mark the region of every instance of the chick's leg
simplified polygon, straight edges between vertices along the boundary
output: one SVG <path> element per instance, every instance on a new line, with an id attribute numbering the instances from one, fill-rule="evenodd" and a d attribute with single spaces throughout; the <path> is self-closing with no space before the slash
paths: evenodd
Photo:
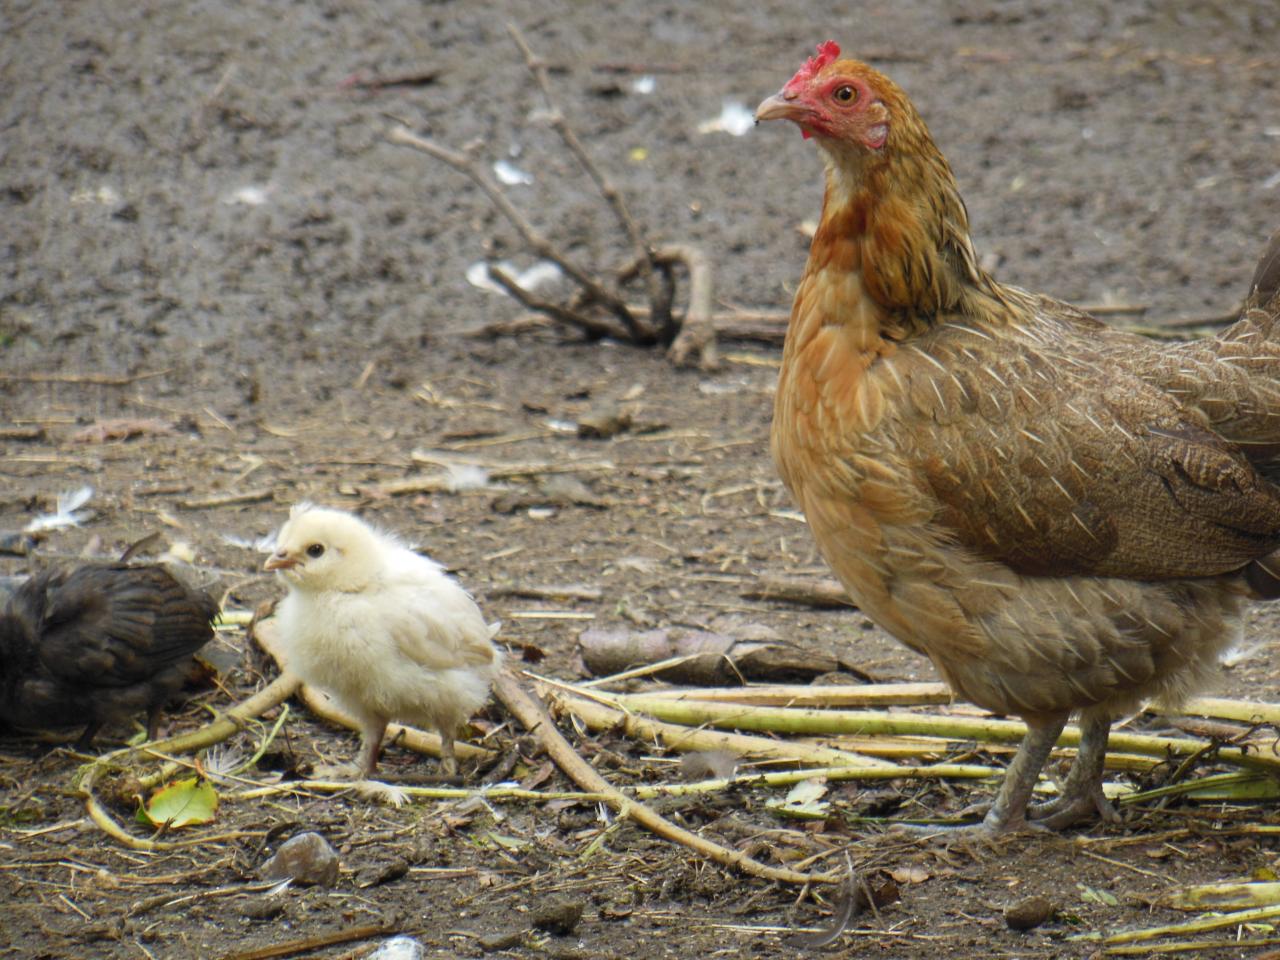
<path id="1" fill-rule="evenodd" d="M 458 766 L 455 749 L 455 739 L 456 731 L 447 727 L 440 727 L 441 743 L 441 769 L 444 774 L 451 777 L 458 774 Z"/>
<path id="2" fill-rule="evenodd" d="M 1098 814 L 1105 820 L 1116 821 L 1119 816 L 1102 792 L 1102 777 L 1111 723 L 1105 715 L 1086 715 L 1081 720 L 1082 734 L 1077 756 L 1062 787 L 1062 793 L 1053 800 L 1030 808 L 1027 813 L 1036 823 L 1055 830 L 1061 829 Z"/>
<path id="3" fill-rule="evenodd" d="M 158 739 L 163 718 L 164 718 L 162 705 L 158 704 L 149 707 L 147 718 L 147 741 L 154 741 Z"/>
<path id="4" fill-rule="evenodd" d="M 370 718 L 361 724 L 362 749 L 358 762 L 360 771 L 365 778 L 373 778 L 380 754 L 388 720 L 383 718 Z"/>
<path id="5" fill-rule="evenodd" d="M 1014 831 L 1027 827 L 1026 814 L 1029 800 L 1040 773 L 1067 720 L 1067 713 L 1025 718 L 1028 729 L 1008 769 L 994 803 L 980 826 L 986 834 L 997 834 Z"/>
<path id="6" fill-rule="evenodd" d="M 74 746 L 76 750 L 83 753 L 90 750 L 94 739 L 102 724 L 100 720 L 92 720 L 86 726 L 80 737 L 77 740 Z"/>

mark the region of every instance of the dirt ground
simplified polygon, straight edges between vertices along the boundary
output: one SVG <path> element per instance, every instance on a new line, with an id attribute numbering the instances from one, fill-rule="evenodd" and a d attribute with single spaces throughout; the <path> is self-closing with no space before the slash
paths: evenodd
<path id="1" fill-rule="evenodd" d="M 933 679 L 932 669 L 850 611 L 756 601 L 739 595 L 761 575 L 823 576 L 823 568 L 769 463 L 767 439 L 777 348 L 726 340 L 719 371 L 676 370 L 657 353 L 543 330 L 485 339 L 468 334 L 522 313 L 512 301 L 467 282 L 468 267 L 488 256 L 533 264 L 482 194 L 452 169 L 384 140 L 391 119 L 529 174 L 509 194 L 558 245 L 605 270 L 627 254 L 608 212 L 541 117 L 541 99 L 504 29 L 513 20 L 553 67 L 551 80 L 571 122 L 657 240 L 698 244 L 710 257 L 720 304 L 786 309 L 821 197 L 819 159 L 792 129 L 699 132 L 731 100 L 751 109 L 828 37 L 887 71 L 911 93 L 956 171 L 975 226 L 975 243 L 1004 280 L 1080 303 L 1145 305 L 1144 323 L 1220 315 L 1238 304 L 1266 235 L 1280 224 L 1280 9 L 1270 2 L 862 3 L 769 0 L 750 5 L 537 2 L 55 3 L 8 0 L 0 10 L 0 477 L 0 532 L 18 531 L 66 490 L 92 485 L 91 519 L 44 535 L 26 556 L 0 555 L 0 574 L 87 552 L 112 554 L 151 529 L 188 545 L 241 611 L 279 594 L 254 546 L 302 498 L 361 510 L 445 562 L 496 620 L 513 657 L 540 651 L 539 673 L 576 679 L 575 641 L 582 628 L 763 624 L 794 643 L 838 653 L 874 680 Z M 343 797 L 305 795 L 224 803 L 215 828 L 247 836 L 157 855 L 125 849 L 92 825 L 71 783 L 81 759 L 12 734 L 0 742 L 0 957 L 266 957 L 255 950 L 369 924 L 414 933 L 431 956 L 698 957 L 789 954 L 784 929 L 828 923 L 830 903 L 709 865 L 630 826 L 609 831 L 593 805 L 419 803 L 396 810 Z M 1176 887 L 1280 871 L 1278 842 L 1225 829 L 1238 821 L 1280 825 L 1274 808 L 1175 804 L 1055 837 L 1016 837 L 992 849 L 944 849 L 836 817 L 803 830 L 765 810 L 765 791 L 662 804 L 677 822 L 775 863 L 809 858 L 897 872 L 901 899 L 855 921 L 830 956 L 1084 958 L 1099 948 L 1071 936 L 1186 919 L 1161 902 Z M 321 830 L 340 852 L 343 870 L 335 888 L 294 888 L 269 900 L 251 889 L 265 854 L 303 827 Z M 429 455 L 472 458 L 490 469 L 534 461 L 565 467 L 576 485 L 519 477 L 486 488 L 389 496 L 378 485 L 434 473 Z M 275 668 L 236 631 L 218 640 L 223 676 L 173 715 L 175 730 L 192 729 L 273 677 Z M 845 814 L 957 811 L 988 788 L 907 783 L 842 785 L 833 792 Z M 351 755 L 356 740 L 298 705 L 256 775 Z M 1280 657 L 1275 613 L 1254 612 L 1249 657 L 1225 671 L 1221 695 L 1276 700 Z M 670 779 L 670 765 L 646 745 L 582 736 L 563 726 L 611 779 Z M 480 938 L 522 928 L 556 897 L 585 908 L 572 934 L 529 933 L 502 949 Z M 1032 893 L 1050 898 L 1058 917 L 1024 934 L 1006 928 L 1003 907 Z M 482 725 L 494 746 L 543 762 L 497 707 Z M 578 437 L 576 423 L 622 407 L 633 427 L 606 440 Z M 391 773 L 433 768 L 434 762 L 393 746 L 384 761 Z M 580 599 L 535 599 L 520 591 L 565 583 L 585 588 Z M 378 938 L 371 935 L 305 955 L 356 956 Z M 92 430 L 124 417 L 141 433 L 127 438 Z M 1260 950 L 1221 946 L 1199 956 L 1257 957 Z M 1264 926 L 1206 936 L 1264 938 Z M 557 773 L 541 788 L 570 789 Z"/>

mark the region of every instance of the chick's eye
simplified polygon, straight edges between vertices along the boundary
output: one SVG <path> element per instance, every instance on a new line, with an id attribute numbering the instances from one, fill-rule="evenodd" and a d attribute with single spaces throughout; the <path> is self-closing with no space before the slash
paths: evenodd
<path id="1" fill-rule="evenodd" d="M 836 100 L 847 103 L 856 99 L 856 89 L 849 85 L 845 85 L 837 88 L 833 94 Z"/>
<path id="2" fill-rule="evenodd" d="M 310 558 L 315 559 L 321 557 L 325 552 L 325 548 L 323 544 L 317 543 L 313 543 L 307 547 L 305 552 Z"/>

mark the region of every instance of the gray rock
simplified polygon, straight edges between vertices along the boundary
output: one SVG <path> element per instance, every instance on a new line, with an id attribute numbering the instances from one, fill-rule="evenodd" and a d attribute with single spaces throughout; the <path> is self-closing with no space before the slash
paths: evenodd
<path id="1" fill-rule="evenodd" d="M 339 870 L 339 858 L 331 846 L 319 833 L 307 832 L 295 836 L 282 845 L 274 855 L 261 865 L 260 874 L 265 880 L 280 880 L 289 879 L 300 885 L 312 885 L 333 886 L 336 882 Z"/>

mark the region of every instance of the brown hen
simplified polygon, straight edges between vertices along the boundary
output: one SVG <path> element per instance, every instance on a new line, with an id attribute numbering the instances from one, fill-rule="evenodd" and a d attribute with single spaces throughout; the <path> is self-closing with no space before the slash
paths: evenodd
<path id="1" fill-rule="evenodd" d="M 779 93 L 760 104 L 756 120 L 789 119 L 821 147 L 827 175 L 822 216 L 794 302 L 776 396 L 771 448 L 782 477 L 805 515 L 822 554 L 862 610 L 909 647 L 928 656 L 957 694 L 993 711 L 1021 715 L 1029 728 L 981 829 L 996 832 L 1022 827 L 1027 816 L 1056 829 L 1108 808 L 1101 794 L 1101 775 L 1111 721 L 1151 697 L 1174 703 L 1207 681 L 1222 651 L 1239 636 L 1244 601 L 1280 596 L 1280 354 L 1280 233 L 1271 239 L 1239 321 L 1215 339 L 1166 345 L 1110 328 L 1066 303 L 1000 284 L 980 267 L 970 239 L 967 214 L 950 170 L 908 98 L 892 81 L 826 42 Z M 1069 715 L 1080 712 L 1081 749 L 1057 800 L 1027 811 L 1032 788 Z"/>

